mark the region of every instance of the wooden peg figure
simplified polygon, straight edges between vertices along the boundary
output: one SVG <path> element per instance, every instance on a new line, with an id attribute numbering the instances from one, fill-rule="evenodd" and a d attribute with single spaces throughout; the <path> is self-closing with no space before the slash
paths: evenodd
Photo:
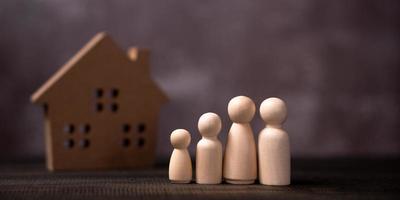
<path id="1" fill-rule="evenodd" d="M 260 114 L 267 126 L 260 132 L 258 140 L 258 145 L 259 179 L 261 184 L 267 185 L 282 186 L 290 184 L 290 171 L 291 167 L 290 160 L 290 147 L 288 134 L 282 129 L 282 125 L 287 116 L 287 109 L 284 101 L 278 98 L 269 98 L 263 101 L 260 107 Z"/>
<path id="2" fill-rule="evenodd" d="M 224 158 L 223 175 L 227 182 L 233 184 L 253 184 L 257 176 L 257 164 L 256 147 L 253 132 L 250 123 L 255 113 L 255 104 L 249 97 L 241 96 L 232 98 L 228 105 L 228 113 L 230 118 L 233 122 L 228 135 Z"/>
<path id="3" fill-rule="evenodd" d="M 222 179 L 222 145 L 217 137 L 221 129 L 221 119 L 217 114 L 213 113 L 204 113 L 200 118 L 198 122 L 198 127 L 199 131 L 203 138 L 198 142 L 196 152 L 196 182 L 200 184 L 217 184 L 221 183 Z"/>
<path id="4" fill-rule="evenodd" d="M 173 183 L 190 183 L 192 179 L 192 166 L 191 159 L 189 153 L 187 149 L 191 141 L 191 137 L 188 131 L 183 129 L 177 129 L 172 132 L 170 137 L 171 143 L 174 149 L 171 156 L 169 166 L 169 180 Z"/>

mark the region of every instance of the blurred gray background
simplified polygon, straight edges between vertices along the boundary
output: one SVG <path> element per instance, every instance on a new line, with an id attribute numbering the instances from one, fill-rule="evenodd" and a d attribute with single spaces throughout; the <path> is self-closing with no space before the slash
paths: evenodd
<path id="1" fill-rule="evenodd" d="M 351 156 L 400 155 L 400 1 L 368 1 L 363 0 L 341 1 L 291 1 L 287 0 L 265 1 L 171 1 L 39 0 L 1 0 L 0 5 L 0 129 L 0 159 L 14 159 L 44 156 L 42 110 L 29 102 L 30 95 L 87 42 L 98 31 L 107 31 L 121 47 L 126 48 L 133 45 L 150 48 L 152 52 L 152 74 L 157 83 L 164 89 L 172 100 L 161 111 L 159 132 L 158 159 L 167 158 L 170 154 L 169 133 L 176 128 L 187 128 L 192 134 L 192 153 L 199 137 L 197 130 L 197 120 L 202 113 L 210 111 L 218 113 L 222 118 L 224 127 L 219 137 L 224 144 L 230 124 L 226 109 L 229 100 L 236 95 L 246 95 L 252 98 L 258 106 L 265 97 L 277 96 L 287 100 L 289 115 L 285 128 L 290 135 L 293 155 L 298 157 L 313 156 Z M 263 126 L 258 113 L 252 122 L 256 136 Z"/>

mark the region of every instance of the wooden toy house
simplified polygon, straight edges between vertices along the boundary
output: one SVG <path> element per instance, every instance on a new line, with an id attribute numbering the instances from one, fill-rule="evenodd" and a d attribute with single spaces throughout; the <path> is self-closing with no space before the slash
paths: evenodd
<path id="1" fill-rule="evenodd" d="M 163 93 L 150 76 L 149 63 L 149 51 L 133 48 L 126 52 L 119 48 L 111 38 L 106 33 L 99 33 L 92 38 L 82 49 L 63 66 L 43 85 L 32 95 L 31 99 L 33 103 L 43 106 L 44 111 L 45 135 L 47 166 L 49 170 L 77 170 L 129 168 L 148 167 L 152 165 L 155 155 L 157 124 L 160 108 L 167 100 L 167 96 Z"/>

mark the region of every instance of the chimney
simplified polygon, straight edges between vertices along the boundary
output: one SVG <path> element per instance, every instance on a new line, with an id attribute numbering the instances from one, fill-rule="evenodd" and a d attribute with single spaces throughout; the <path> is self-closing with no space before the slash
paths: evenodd
<path id="1" fill-rule="evenodd" d="M 149 61 L 149 57 L 150 51 L 147 49 L 139 48 L 135 47 L 130 47 L 127 52 L 128 56 L 133 62 L 137 63 L 146 71 L 144 71 L 148 76 L 150 73 Z"/>
<path id="2" fill-rule="evenodd" d="M 141 65 L 145 65 L 147 68 L 149 65 L 149 57 L 150 51 L 147 49 L 140 48 L 140 49 L 136 47 L 132 47 L 127 50 L 128 56 L 132 61 L 140 63 Z"/>

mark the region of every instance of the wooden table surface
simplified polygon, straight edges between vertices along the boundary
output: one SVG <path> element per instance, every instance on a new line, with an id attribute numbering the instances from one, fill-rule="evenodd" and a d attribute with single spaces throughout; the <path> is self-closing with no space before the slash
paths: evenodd
<path id="1" fill-rule="evenodd" d="M 273 187 L 256 184 L 250 185 L 231 185 L 227 184 L 215 185 L 181 184 L 169 184 L 165 164 L 149 170 L 123 171 L 70 172 L 59 172 L 51 173 L 46 170 L 43 162 L 38 161 L 28 162 L 8 162 L 0 164 L 0 199 L 114 199 L 221 199 L 400 199 L 400 160 L 393 158 L 379 158 L 371 159 L 349 158 L 345 159 L 294 159 L 292 167 L 292 185 L 285 187 Z"/>

